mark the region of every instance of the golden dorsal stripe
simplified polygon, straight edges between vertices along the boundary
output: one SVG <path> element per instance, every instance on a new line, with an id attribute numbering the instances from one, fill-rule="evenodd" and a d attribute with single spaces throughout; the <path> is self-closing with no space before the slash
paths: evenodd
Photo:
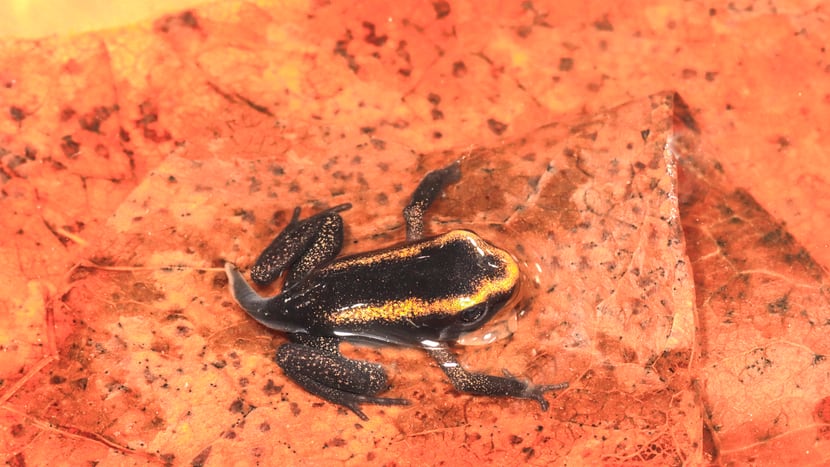
<path id="1" fill-rule="evenodd" d="M 462 230 L 454 230 L 433 238 L 429 241 L 416 243 L 368 255 L 361 255 L 353 258 L 339 259 L 327 267 L 327 269 L 334 270 L 338 270 L 350 268 L 354 266 L 364 266 L 387 260 L 392 260 L 408 258 L 416 256 L 427 248 L 445 245 L 460 240 L 471 242 L 476 246 L 479 247 L 488 254 L 501 257 L 505 252 L 491 246 L 484 241 L 473 232 Z"/>
<path id="2" fill-rule="evenodd" d="M 336 311 L 334 315 L 335 324 L 344 325 L 352 323 L 361 323 L 374 320 L 402 320 L 428 316 L 435 314 L 448 315 L 455 315 L 468 308 L 484 302 L 497 295 L 506 293 L 513 289 L 519 278 L 519 271 L 518 266 L 512 257 L 503 250 L 492 248 L 490 253 L 499 258 L 503 265 L 503 274 L 495 278 L 479 281 L 476 285 L 474 294 L 464 295 L 457 295 L 435 300 L 426 300 L 413 297 L 401 300 L 390 300 L 381 305 L 373 305 L 357 306 Z"/>

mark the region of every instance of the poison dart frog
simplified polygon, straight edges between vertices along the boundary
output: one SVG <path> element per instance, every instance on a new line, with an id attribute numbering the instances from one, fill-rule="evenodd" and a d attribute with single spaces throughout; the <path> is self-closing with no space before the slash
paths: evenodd
<path id="1" fill-rule="evenodd" d="M 461 165 L 457 162 L 447 167 L 430 172 L 417 187 L 403 213 L 406 226 L 406 242 L 383 249 L 338 258 L 343 240 L 343 221 L 339 213 L 350 208 L 351 204 L 341 204 L 300 221 L 300 207 L 296 208 L 288 225 L 262 253 L 251 269 L 251 279 L 258 285 L 269 284 L 287 270 L 281 293 L 269 298 L 263 297 L 253 290 L 233 264 L 227 263 L 225 268 L 234 299 L 253 318 L 266 327 L 286 333 L 290 341 L 280 346 L 275 359 L 286 375 L 309 392 L 328 401 L 348 408 L 364 420 L 368 419 L 360 404 L 407 405 L 408 399 L 377 396 L 388 389 L 386 372 L 380 364 L 346 358 L 339 351 L 340 341 L 362 341 L 423 348 L 439 365 L 457 390 L 478 395 L 535 399 L 544 411 L 549 407 L 543 393 L 566 388 L 567 384 L 533 385 L 508 375 L 497 376 L 467 371 L 459 363 L 449 346 L 463 333 L 481 328 L 508 301 L 517 289 L 520 277 L 518 265 L 512 256 L 468 230 L 457 230 L 431 237 L 424 237 L 424 213 L 446 186 L 459 180 Z"/>

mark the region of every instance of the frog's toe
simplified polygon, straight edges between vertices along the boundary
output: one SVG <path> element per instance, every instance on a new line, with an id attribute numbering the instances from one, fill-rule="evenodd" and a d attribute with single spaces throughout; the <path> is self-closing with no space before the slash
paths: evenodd
<path id="1" fill-rule="evenodd" d="M 381 405 L 385 406 L 402 405 L 409 405 L 409 400 L 401 398 L 386 398 L 354 393 L 331 387 L 305 375 L 293 374 L 291 376 L 294 381 L 309 392 L 327 401 L 347 408 L 351 410 L 363 420 L 368 420 L 368 416 L 361 410 L 360 405 L 365 404 Z"/>
<path id="2" fill-rule="evenodd" d="M 347 408 L 353 412 L 364 421 L 370 419 L 361 409 L 361 404 L 367 404 L 387 406 L 404 405 L 409 405 L 409 400 L 401 398 L 385 398 L 355 394 L 334 390 L 340 394 L 329 400 L 332 402 Z"/>
<path id="3" fill-rule="evenodd" d="M 403 398 L 388 398 L 371 396 L 361 395 L 354 395 L 363 404 L 368 404 L 385 406 L 406 405 L 410 405 L 410 400 Z"/>
<path id="4" fill-rule="evenodd" d="M 524 397 L 535 400 L 539 403 L 543 411 L 547 411 L 549 407 L 549 403 L 544 397 L 544 393 L 565 389 L 570 385 L 566 382 L 550 385 L 538 385 L 540 386 L 529 385 L 525 391 L 525 395 Z"/>
<path id="5" fill-rule="evenodd" d="M 398 406 L 409 405 L 410 403 L 409 399 L 397 398 L 387 398 L 345 393 L 344 395 L 344 399 L 349 399 L 348 401 L 336 402 L 351 410 L 363 420 L 368 420 L 368 416 L 361 410 L 360 405 L 363 404 L 379 405 L 384 406 Z"/>

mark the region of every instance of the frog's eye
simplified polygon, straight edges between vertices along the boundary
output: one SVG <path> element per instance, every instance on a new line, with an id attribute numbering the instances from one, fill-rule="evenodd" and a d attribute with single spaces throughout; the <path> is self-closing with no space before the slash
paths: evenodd
<path id="1" fill-rule="evenodd" d="M 483 303 L 478 305 L 468 308 L 462 311 L 460 317 L 461 321 L 468 323 L 473 323 L 477 321 L 483 317 L 487 311 L 487 303 Z"/>

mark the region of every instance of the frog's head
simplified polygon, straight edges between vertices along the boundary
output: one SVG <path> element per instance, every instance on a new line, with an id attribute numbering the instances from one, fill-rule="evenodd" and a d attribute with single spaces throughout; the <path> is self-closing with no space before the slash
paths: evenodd
<path id="1" fill-rule="evenodd" d="M 477 330 L 486 324 L 510 301 L 514 294 L 516 287 L 514 286 L 497 294 L 489 295 L 486 300 L 465 308 L 459 308 L 458 312 L 450 316 L 443 318 L 445 323 L 440 329 L 439 340 L 444 342 L 457 341 L 460 336 L 466 333 Z"/>
<path id="2" fill-rule="evenodd" d="M 425 320 L 430 322 L 419 323 L 419 331 L 429 335 L 428 329 L 433 330 L 432 334 L 424 340 L 431 341 L 435 339 L 442 342 L 458 341 L 459 336 L 479 329 L 491 320 L 516 295 L 520 281 L 520 274 L 516 260 L 507 252 L 491 244 L 470 231 L 453 231 L 447 235 L 447 243 L 463 253 L 458 254 L 459 260 L 454 262 L 456 269 L 452 275 L 457 285 L 455 294 L 448 294 L 430 304 L 434 313 Z"/>

